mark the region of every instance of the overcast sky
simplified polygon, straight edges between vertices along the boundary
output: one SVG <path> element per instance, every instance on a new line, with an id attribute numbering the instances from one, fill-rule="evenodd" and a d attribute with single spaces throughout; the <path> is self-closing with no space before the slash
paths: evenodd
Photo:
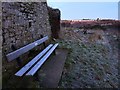
<path id="1" fill-rule="evenodd" d="M 103 19 L 118 19 L 118 2 L 52 2 L 48 1 L 48 5 L 54 8 L 59 8 L 61 12 L 61 19 L 73 20 L 74 19 L 94 19 L 98 18 Z"/>

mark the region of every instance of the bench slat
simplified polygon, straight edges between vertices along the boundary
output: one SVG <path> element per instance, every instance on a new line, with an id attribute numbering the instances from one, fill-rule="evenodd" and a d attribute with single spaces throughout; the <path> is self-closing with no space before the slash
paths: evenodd
<path id="1" fill-rule="evenodd" d="M 6 55 L 7 59 L 9 62 L 17 58 L 21 55 L 27 52 L 32 49 L 36 46 L 46 41 L 47 39 L 48 41 L 48 36 L 45 37 L 36 41 L 25 46 L 17 50 Z"/>
<path id="2" fill-rule="evenodd" d="M 22 76 L 24 74 L 26 74 L 24 73 L 28 71 L 27 70 L 33 66 L 46 52 L 54 45 L 52 44 L 51 44 L 47 47 L 40 53 L 28 63 L 15 74 L 17 76 Z"/>
<path id="3" fill-rule="evenodd" d="M 58 45 L 58 43 L 54 45 L 43 57 L 30 71 L 25 75 L 32 75 L 33 76 L 36 72 L 42 65 L 52 53 Z"/>

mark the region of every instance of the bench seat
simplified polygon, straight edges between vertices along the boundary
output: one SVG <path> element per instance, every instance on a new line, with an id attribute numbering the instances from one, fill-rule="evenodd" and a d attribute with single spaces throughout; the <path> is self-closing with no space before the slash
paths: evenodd
<path id="1" fill-rule="evenodd" d="M 28 72 L 26 71 L 31 68 L 44 54 L 54 45 L 52 44 L 51 44 L 47 47 L 40 53 L 28 63 L 15 74 L 17 76 L 24 76 L 22 75 L 26 73 L 24 72 Z"/>
<path id="2" fill-rule="evenodd" d="M 35 47 L 39 45 L 47 40 L 48 40 L 48 36 L 45 37 L 36 41 L 25 46 L 19 49 L 17 49 L 17 50 L 6 55 L 8 62 L 9 62 L 17 58 L 21 55 L 27 52 Z"/>
<path id="3" fill-rule="evenodd" d="M 36 65 L 25 75 L 32 75 L 33 76 L 36 72 L 42 65 L 52 53 L 56 48 L 58 45 L 58 43 L 56 44 L 46 53 Z"/>
<path id="4" fill-rule="evenodd" d="M 58 43 L 54 45 L 52 44 L 48 45 L 47 47 L 34 58 L 29 62 L 14 75 L 18 76 L 22 76 L 28 71 L 28 73 L 25 75 L 32 75 L 33 76 L 42 65 L 52 53 L 56 48 L 58 45 Z M 28 70 L 30 69 L 31 67 L 31 70 L 29 71 Z M 41 59 L 40 60 L 40 58 L 41 58 Z"/>
<path id="5" fill-rule="evenodd" d="M 18 49 L 17 49 L 15 45 L 13 45 L 12 44 L 11 49 L 14 51 L 6 55 L 6 57 L 9 63 L 10 62 L 14 60 L 16 60 L 18 65 L 19 66 L 21 67 L 22 66 L 22 62 L 21 61 L 20 56 L 36 47 L 37 46 L 41 44 L 43 44 L 45 49 L 37 55 L 29 62 L 18 71 L 14 74 L 17 76 L 22 77 L 24 75 L 29 76 L 27 75 L 31 75 L 33 76 L 38 70 L 42 65 L 48 58 L 56 48 L 58 45 L 58 43 L 54 44 L 56 45 L 51 44 L 46 47 L 45 42 L 46 41 L 48 40 L 48 36 L 44 36 L 46 37 L 41 36 L 41 39 L 35 41 L 25 46 Z"/>

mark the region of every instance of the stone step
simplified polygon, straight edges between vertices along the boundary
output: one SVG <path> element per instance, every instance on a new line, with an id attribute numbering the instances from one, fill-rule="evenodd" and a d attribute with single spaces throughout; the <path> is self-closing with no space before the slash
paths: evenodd
<path id="1" fill-rule="evenodd" d="M 56 88 L 57 87 L 62 74 L 63 69 L 64 65 L 68 52 L 67 50 L 63 49 L 57 49 L 56 51 L 56 55 L 55 55 L 45 62 L 41 68 L 38 73 L 39 77 L 40 83 L 41 86 L 47 88 Z"/>

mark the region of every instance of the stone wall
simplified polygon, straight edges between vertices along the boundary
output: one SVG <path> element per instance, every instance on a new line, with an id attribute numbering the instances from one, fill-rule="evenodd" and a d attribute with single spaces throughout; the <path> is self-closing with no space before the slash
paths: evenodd
<path id="1" fill-rule="evenodd" d="M 55 18 L 59 15 L 56 16 L 55 13 L 51 12 L 48 13 L 48 8 L 47 3 L 45 2 L 2 2 L 2 39 L 3 37 L 2 44 L 2 73 L 3 77 L 2 78 L 2 82 L 3 88 L 16 87 L 20 87 L 18 86 L 23 84 L 16 84 L 21 81 L 23 83 L 20 79 L 20 81 L 15 78 L 14 75 L 18 70 L 19 68 L 17 65 L 17 64 L 16 60 L 11 61 L 13 62 L 8 63 L 5 57 L 5 55 L 13 51 L 12 48 L 13 45 L 15 45 L 17 49 L 22 47 L 32 42 L 41 38 L 41 35 L 46 36 L 46 35 L 49 36 L 49 41 L 47 41 L 47 45 L 48 43 L 49 45 L 50 41 L 52 35 L 54 38 L 54 31 L 51 32 L 51 26 L 51 25 L 55 24 L 55 20 L 59 20 L 57 17 L 57 19 Z M 33 50 L 23 55 L 22 54 L 20 58 L 22 61 L 22 66 L 23 66 L 30 60 L 34 57 L 42 50 L 43 50 L 43 45 L 39 45 L 41 46 L 38 46 L 38 50 Z M 48 16 L 53 14 L 55 16 L 54 18 Z M 14 81 L 12 81 L 12 78 L 14 78 Z M 51 18 L 51 21 L 48 19 Z M 53 19 L 54 19 L 53 23 L 52 21 Z M 59 26 L 58 23 L 57 24 L 57 26 Z M 54 26 L 52 26 L 53 29 L 55 25 Z M 56 31 L 56 27 L 55 26 L 55 29 Z M 50 14 L 49 13 L 53 13 L 51 14 Z M 59 21 L 58 21 L 57 22 L 61 22 Z M 55 30 L 55 34 L 56 32 Z M 50 24 L 51 23 L 53 24 Z M 33 54 L 30 54 L 31 53 Z"/>
<path id="2" fill-rule="evenodd" d="M 50 38 L 51 36 L 51 28 L 49 24 L 49 19 L 47 7 L 47 3 L 45 2 L 2 2 L 2 26 L 3 44 L 3 54 L 6 54 L 12 51 L 11 49 L 11 45 L 15 45 L 18 49 L 19 48 L 28 44 L 36 40 L 41 38 L 41 35 L 46 36 L 47 34 Z"/>
<path id="3" fill-rule="evenodd" d="M 54 9 L 50 7 L 48 7 L 49 17 L 51 27 L 52 37 L 53 38 L 57 38 L 55 39 L 59 38 L 60 26 L 60 15 L 61 17 L 60 10 L 58 9 Z"/>

